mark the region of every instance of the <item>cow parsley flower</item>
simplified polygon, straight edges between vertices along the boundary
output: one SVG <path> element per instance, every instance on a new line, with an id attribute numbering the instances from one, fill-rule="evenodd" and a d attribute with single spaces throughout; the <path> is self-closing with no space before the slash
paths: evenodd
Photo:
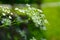
<path id="1" fill-rule="evenodd" d="M 20 10 L 17 8 L 15 8 L 15 10 Z"/>
<path id="2" fill-rule="evenodd" d="M 13 15 L 13 13 L 9 13 L 12 15 Z"/>
<path id="3" fill-rule="evenodd" d="M 11 15 L 10 17 L 9 15 L 9 19 L 12 19 Z"/>
<path id="4" fill-rule="evenodd" d="M 1 14 L 4 16 L 6 16 L 6 14 L 4 13 Z"/>
<path id="5" fill-rule="evenodd" d="M 39 9 L 37 9 L 38 11 L 42 13 L 43 11 Z"/>
<path id="6" fill-rule="evenodd" d="M 26 6 L 30 7 L 29 3 L 28 5 L 27 3 Z"/>

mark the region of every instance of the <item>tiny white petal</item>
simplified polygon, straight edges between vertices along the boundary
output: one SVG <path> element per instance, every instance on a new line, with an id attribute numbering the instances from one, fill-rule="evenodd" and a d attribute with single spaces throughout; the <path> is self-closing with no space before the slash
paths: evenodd
<path id="1" fill-rule="evenodd" d="M 9 16 L 10 19 L 13 19 L 11 18 L 13 17 Z"/>
<path id="2" fill-rule="evenodd" d="M 18 10 L 21 12 L 22 12 L 22 10 Z"/>
<path id="3" fill-rule="evenodd" d="M 18 10 L 18 8 L 15 8 L 15 10 Z"/>
<path id="4" fill-rule="evenodd" d="M 43 11 L 39 9 L 37 10 L 42 13 Z"/>
<path id="5" fill-rule="evenodd" d="M 7 16 L 5 15 L 7 14 L 3 13 L 2 12 L 3 16 Z"/>
<path id="6" fill-rule="evenodd" d="M 13 13 L 10 14 L 13 15 Z"/>
<path id="7" fill-rule="evenodd" d="M 10 9 L 9 11 L 6 12 L 9 13 L 10 13 Z"/>
<path id="8" fill-rule="evenodd" d="M 23 10 L 19 10 L 20 12 L 25 13 L 25 11 Z"/>
<path id="9" fill-rule="evenodd" d="M 28 4 L 26 4 L 26 6 L 31 6 Z"/>

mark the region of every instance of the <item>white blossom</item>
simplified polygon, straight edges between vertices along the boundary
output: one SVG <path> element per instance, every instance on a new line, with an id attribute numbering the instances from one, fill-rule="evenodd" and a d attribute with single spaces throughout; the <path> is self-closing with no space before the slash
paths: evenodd
<path id="1" fill-rule="evenodd" d="M 36 26 L 39 27 L 39 25 L 43 25 L 44 23 L 49 23 L 45 19 L 43 19 L 45 16 L 44 14 L 38 14 L 43 12 L 42 10 L 34 8 L 33 7 L 31 8 L 29 4 L 26 4 L 28 6 L 27 9 L 19 9 L 17 8 L 19 12 L 25 13 L 26 15 L 28 15 L 29 17 L 31 17 Z M 44 21 L 43 20 L 44 20 Z M 43 23 L 42 23 L 43 22 Z M 43 29 L 44 29 L 44 28 Z"/>
<path id="2" fill-rule="evenodd" d="M 4 13 L 1 14 L 4 16 L 6 16 L 6 14 Z"/>
<path id="3" fill-rule="evenodd" d="M 11 15 L 10 17 L 9 15 L 9 19 L 12 19 Z"/>
<path id="4" fill-rule="evenodd" d="M 8 13 L 10 13 L 10 10 L 5 11 Z"/>
<path id="5" fill-rule="evenodd" d="M 42 13 L 43 11 L 39 9 L 37 10 Z"/>
<path id="6" fill-rule="evenodd" d="M 15 10 L 20 10 L 17 8 L 15 8 Z"/>
<path id="7" fill-rule="evenodd" d="M 13 15 L 13 13 L 10 14 Z"/>
<path id="8" fill-rule="evenodd" d="M 25 10 L 23 10 L 19 9 L 20 12 L 25 13 Z"/>
<path id="9" fill-rule="evenodd" d="M 26 6 L 30 7 L 29 3 L 28 5 L 27 3 Z"/>
<path id="10" fill-rule="evenodd" d="M 2 11 L 5 12 L 10 13 L 10 11 L 11 10 L 7 9 L 2 8 Z"/>

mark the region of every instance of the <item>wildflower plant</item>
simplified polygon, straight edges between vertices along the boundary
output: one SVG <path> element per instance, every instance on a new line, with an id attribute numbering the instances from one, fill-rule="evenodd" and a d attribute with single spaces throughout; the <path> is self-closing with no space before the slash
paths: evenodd
<path id="1" fill-rule="evenodd" d="M 30 5 L 26 4 L 26 7 L 23 7 L 23 8 L 18 8 L 17 7 L 14 9 L 16 13 L 17 13 L 18 15 L 25 15 L 25 16 L 28 16 L 28 19 L 27 19 L 29 21 L 30 24 L 28 24 L 28 29 L 31 34 L 31 35 L 33 35 L 33 36 L 31 36 L 31 38 L 34 36 L 36 37 L 37 39 L 35 39 L 35 40 L 40 40 L 41 37 L 45 37 L 41 35 L 44 35 L 42 31 L 46 31 L 46 27 L 45 27 L 45 24 L 47 20 L 45 21 L 46 18 L 45 18 L 45 15 L 43 14 L 43 11 L 39 9 L 30 6 Z M 34 39 L 30 39 L 30 40 L 34 40 Z M 42 33 L 40 34 L 40 33 Z M 30 22 L 31 22 L 31 23 Z M 30 37 L 29 38 L 30 38 Z M 38 37 L 38 38 L 37 37 Z M 39 37 L 40 37 L 40 38 Z M 29 39 L 28 39 L 29 40 Z"/>
<path id="2" fill-rule="evenodd" d="M 43 35 L 43 31 L 46 31 L 46 27 L 44 26 L 46 22 L 45 17 L 45 15 L 44 15 L 42 10 L 29 6 L 31 5 L 26 4 L 26 7 L 21 8 L 17 7 L 16 7 L 13 9 L 11 9 L 7 7 L 0 7 L 0 27 L 1 27 L 7 28 L 8 32 L 7 31 L 8 34 L 6 34 L 6 35 L 7 39 L 5 40 L 41 40 L 41 38 L 45 38 L 44 33 Z M 8 35 L 10 36 L 7 37 L 7 35 Z M 13 10 L 13 11 L 12 12 L 12 10 Z M 45 23 L 44 24 L 44 22 L 45 22 Z M 1 29 L 2 28 L 0 28 L 0 29 Z"/>

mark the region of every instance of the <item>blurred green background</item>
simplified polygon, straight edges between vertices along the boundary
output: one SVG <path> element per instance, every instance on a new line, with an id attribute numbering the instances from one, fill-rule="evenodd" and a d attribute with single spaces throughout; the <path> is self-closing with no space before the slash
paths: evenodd
<path id="1" fill-rule="evenodd" d="M 44 3 L 49 2 L 59 2 L 60 0 L 43 0 L 43 2 L 46 2 Z"/>
<path id="2" fill-rule="evenodd" d="M 41 7 L 42 7 L 43 12 L 45 15 L 49 23 L 47 26 L 47 33 L 46 33 L 48 40 L 60 40 L 60 0 L 44 0 Z"/>

